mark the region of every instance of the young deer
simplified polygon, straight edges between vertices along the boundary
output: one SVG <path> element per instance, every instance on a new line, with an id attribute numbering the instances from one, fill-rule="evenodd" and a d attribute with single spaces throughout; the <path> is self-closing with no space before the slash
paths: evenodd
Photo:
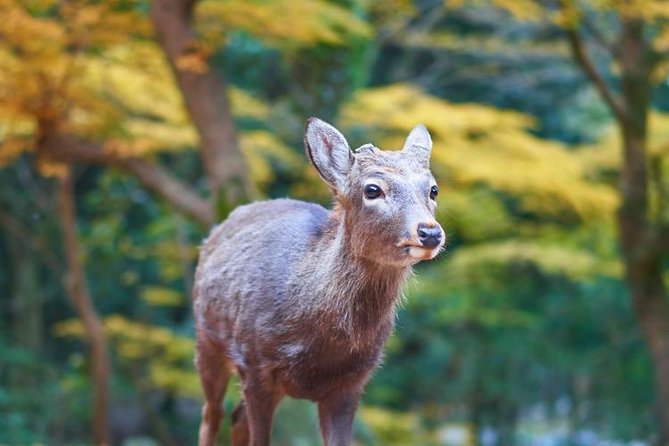
<path id="1" fill-rule="evenodd" d="M 221 401 L 233 369 L 239 373 L 243 386 L 243 400 L 233 413 L 232 445 L 269 445 L 274 408 L 285 395 L 317 402 L 321 432 L 326 446 L 350 445 L 354 416 L 362 390 L 381 358 L 382 347 L 394 326 L 395 312 L 402 285 L 414 263 L 436 257 L 445 242 L 444 232 L 434 218 L 438 189 L 429 168 L 431 140 L 426 128 L 420 124 L 411 131 L 401 151 L 387 152 L 367 143 L 353 152 L 339 130 L 314 117 L 306 122 L 304 142 L 311 162 L 335 195 L 335 210 L 329 211 L 315 204 L 286 199 L 255 203 L 238 208 L 212 232 L 202 246 L 194 291 L 194 310 L 197 332 L 196 363 L 206 397 L 199 434 L 199 446 L 214 445 L 222 414 Z"/>

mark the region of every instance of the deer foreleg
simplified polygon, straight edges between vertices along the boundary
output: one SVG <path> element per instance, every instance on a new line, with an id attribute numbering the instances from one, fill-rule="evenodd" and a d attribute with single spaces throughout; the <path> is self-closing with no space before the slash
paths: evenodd
<path id="1" fill-rule="evenodd" d="M 318 408 L 320 427 L 325 446 L 347 446 L 351 444 L 354 418 L 357 408 L 360 396 L 358 392 L 345 392 L 338 393 L 318 402 Z"/>
<path id="2" fill-rule="evenodd" d="M 244 413 L 239 415 L 245 415 L 248 423 L 248 427 L 250 435 L 250 446 L 269 446 L 271 437 L 272 419 L 276 408 L 283 395 L 269 383 L 258 377 L 248 376 L 244 378 L 243 390 L 245 405 Z"/>

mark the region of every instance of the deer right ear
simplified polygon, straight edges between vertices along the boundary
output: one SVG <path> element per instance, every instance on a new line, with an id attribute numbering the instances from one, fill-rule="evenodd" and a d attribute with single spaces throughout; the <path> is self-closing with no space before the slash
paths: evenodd
<path id="1" fill-rule="evenodd" d="M 312 163 L 325 182 L 336 191 L 341 191 L 344 187 L 347 175 L 354 161 L 353 154 L 344 136 L 335 128 L 329 124 L 317 118 L 312 118 L 306 121 L 304 140 L 306 151 Z"/>

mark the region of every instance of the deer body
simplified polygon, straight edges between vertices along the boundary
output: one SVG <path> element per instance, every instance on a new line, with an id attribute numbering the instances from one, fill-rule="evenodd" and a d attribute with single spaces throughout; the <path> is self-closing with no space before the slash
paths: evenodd
<path id="1" fill-rule="evenodd" d="M 436 256 L 444 242 L 443 232 L 434 219 L 433 179 L 428 169 L 430 137 L 421 125 L 412 131 L 402 152 L 384 152 L 371 146 L 363 146 L 354 157 L 342 135 L 327 123 L 313 119 L 307 122 L 305 142 L 312 163 L 337 195 L 333 212 L 314 204 L 285 199 L 256 203 L 238 208 L 204 241 L 196 274 L 194 307 L 198 344 L 196 362 L 206 396 L 199 445 L 213 445 L 222 414 L 220 404 L 230 374 L 236 369 L 242 379 L 244 399 L 233 415 L 233 445 L 269 445 L 273 411 L 284 395 L 318 402 L 320 426 L 326 446 L 350 444 L 353 419 L 362 390 L 380 360 L 382 348 L 393 327 L 398 296 L 413 263 Z"/>

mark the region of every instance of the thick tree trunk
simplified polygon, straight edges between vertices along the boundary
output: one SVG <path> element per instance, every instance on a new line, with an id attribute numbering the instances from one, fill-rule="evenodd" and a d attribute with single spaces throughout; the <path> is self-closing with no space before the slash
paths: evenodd
<path id="1" fill-rule="evenodd" d="M 653 363 L 657 403 L 659 407 L 661 445 L 669 444 L 669 303 L 663 281 L 662 249 L 659 244 L 653 241 L 654 230 L 647 220 L 647 208 L 638 197 L 639 189 L 643 188 L 640 175 L 643 179 L 644 172 L 625 163 L 620 187 L 623 191 L 621 207 L 618 213 L 618 224 L 624 261 L 626 279 L 629 286 L 636 318 L 639 324 L 649 349 Z M 637 139 L 632 135 L 626 134 L 624 146 L 625 152 L 633 152 L 630 156 L 641 153 L 644 141 Z M 627 128 L 622 133 L 634 132 Z"/>
<path id="2" fill-rule="evenodd" d="M 643 37 L 643 22 L 638 19 L 624 19 L 622 25 L 620 60 L 622 69 L 621 85 L 626 117 L 620 123 L 623 146 L 623 161 L 620 181 L 621 205 L 618 214 L 618 224 L 626 276 L 632 298 L 635 315 L 649 348 L 653 364 L 660 420 L 659 444 L 666 445 L 669 441 L 669 305 L 663 280 L 663 249 L 657 238 L 660 222 L 651 222 L 649 214 L 649 169 L 646 149 L 648 117 L 650 104 L 651 86 L 650 76 L 653 64 L 652 55 Z"/>
<path id="3" fill-rule="evenodd" d="M 626 250 L 625 260 L 626 274 L 632 297 L 635 314 L 648 346 L 653 363 L 657 403 L 659 414 L 659 444 L 664 446 L 669 445 L 669 308 L 662 279 L 662 261 L 660 256 L 655 253 L 648 252 L 646 256 L 641 255 L 633 256 Z M 620 220 L 622 243 L 629 242 L 634 236 L 628 231 L 633 231 L 622 216 Z"/>
<path id="4" fill-rule="evenodd" d="M 626 161 L 624 165 L 621 180 L 622 202 L 618 214 L 618 224 L 625 269 L 625 275 L 631 294 L 635 316 L 647 343 L 653 364 L 657 402 L 660 420 L 660 445 L 669 445 L 669 303 L 663 281 L 663 252 L 660 244 L 654 242 L 655 229 L 648 219 L 647 197 L 643 193 L 643 189 L 647 189 L 647 171 L 639 167 L 646 166 L 645 159 L 641 160 L 638 154 L 644 154 L 645 138 L 641 140 L 631 125 L 622 129 Z"/>
<path id="5" fill-rule="evenodd" d="M 93 444 L 98 445 L 109 445 L 108 418 L 108 395 L 109 363 L 106 344 L 106 339 L 100 319 L 92 303 L 85 276 L 85 272 L 81 262 L 80 250 L 77 235 L 75 206 L 73 184 L 70 171 L 67 175 L 60 180 L 58 208 L 63 234 L 64 251 L 66 259 L 67 273 L 65 280 L 65 287 L 77 314 L 84 326 L 86 338 L 90 348 L 93 399 L 92 410 L 92 424 Z"/>
<path id="6" fill-rule="evenodd" d="M 154 0 L 151 12 L 151 17 L 160 43 L 172 67 L 175 77 L 191 119 L 197 129 L 201 139 L 201 153 L 204 169 L 208 177 L 212 200 L 218 211 L 223 197 L 229 207 L 248 200 L 253 192 L 248 178 L 245 160 L 240 150 L 232 112 L 226 93 L 226 85 L 222 74 L 214 71 L 208 64 L 208 52 L 198 41 L 191 22 L 196 2 L 192 0 Z M 225 197 L 218 196 L 224 191 Z"/>
<path id="7" fill-rule="evenodd" d="M 651 221 L 649 205 L 649 165 L 646 148 L 647 140 L 648 114 L 651 104 L 652 73 L 659 58 L 644 37 L 644 20 L 632 11 L 621 12 L 621 32 L 616 53 L 621 75 L 620 80 L 621 94 L 617 94 L 599 73 L 588 53 L 577 29 L 573 28 L 567 29 L 567 35 L 574 58 L 611 110 L 618 123 L 621 135 L 623 156 L 619 188 L 621 203 L 617 216 L 617 220 L 626 280 L 630 291 L 636 319 L 641 329 L 652 359 L 659 419 L 658 444 L 665 446 L 669 445 L 669 303 L 663 281 L 663 260 L 669 234 L 665 234 L 665 223 L 661 221 Z M 568 6 L 574 3 L 564 1 L 563 5 Z"/>

